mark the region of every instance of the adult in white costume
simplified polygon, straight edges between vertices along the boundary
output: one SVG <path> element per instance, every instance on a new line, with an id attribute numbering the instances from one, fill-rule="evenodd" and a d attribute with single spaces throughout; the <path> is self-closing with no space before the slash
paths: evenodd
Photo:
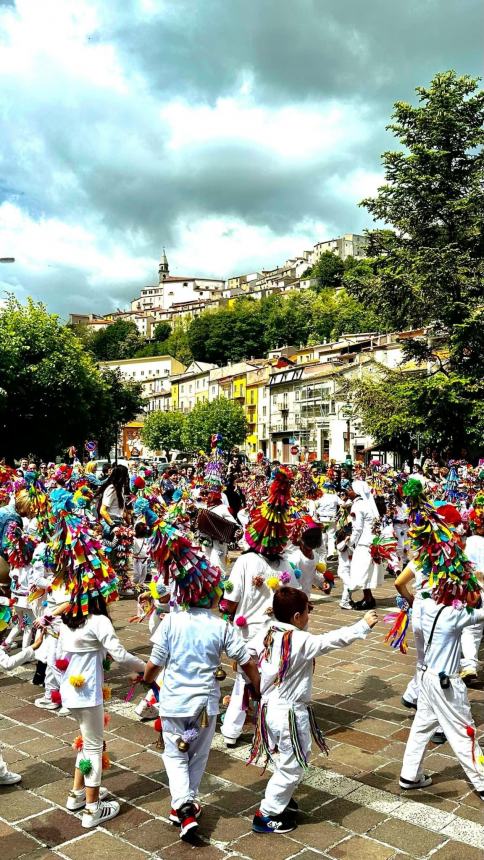
<path id="1" fill-rule="evenodd" d="M 352 551 L 350 574 L 350 590 L 352 594 L 360 588 L 363 592 L 363 599 L 353 604 L 353 608 L 366 611 L 375 607 L 376 603 L 371 591 L 383 583 L 383 567 L 373 561 L 370 550 L 374 535 L 373 529 L 374 521 L 379 519 L 379 513 L 369 486 L 364 480 L 354 480 L 349 494 L 354 500 L 351 508 L 352 528 L 352 533 L 350 546 Z"/>

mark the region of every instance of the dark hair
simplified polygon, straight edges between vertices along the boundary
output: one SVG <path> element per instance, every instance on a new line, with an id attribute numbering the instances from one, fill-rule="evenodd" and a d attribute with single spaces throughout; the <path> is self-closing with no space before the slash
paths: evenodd
<path id="1" fill-rule="evenodd" d="M 66 611 L 61 615 L 62 621 L 70 630 L 75 630 L 83 626 L 90 615 L 102 615 L 109 618 L 109 615 L 106 602 L 103 596 L 97 592 L 96 595 L 89 593 L 88 598 L 88 614 L 83 614 L 81 604 L 81 595 L 79 594 L 75 600 L 73 608 Z"/>
<path id="2" fill-rule="evenodd" d="M 290 623 L 292 619 L 297 612 L 302 613 L 306 610 L 308 603 L 308 598 L 305 592 L 301 590 L 289 587 L 282 587 L 275 592 L 273 600 L 273 614 L 276 620 L 285 623 Z"/>
<path id="3" fill-rule="evenodd" d="M 143 521 L 139 521 L 135 523 L 134 529 L 135 537 L 143 537 L 147 536 L 148 532 L 147 524 Z"/>
<path id="4" fill-rule="evenodd" d="M 307 548 L 311 549 L 316 549 L 322 546 L 322 527 L 317 526 L 315 527 L 311 527 L 305 530 L 302 535 L 302 541 Z"/>
<path id="5" fill-rule="evenodd" d="M 115 489 L 118 502 L 119 508 L 123 509 L 125 505 L 125 501 L 123 495 L 123 490 L 127 495 L 129 492 L 129 475 L 127 467 L 121 464 L 116 464 L 113 468 L 107 480 L 98 490 L 96 495 L 100 497 L 102 503 L 102 497 L 106 489 L 112 485 Z M 98 507 L 100 509 L 100 503 Z"/>

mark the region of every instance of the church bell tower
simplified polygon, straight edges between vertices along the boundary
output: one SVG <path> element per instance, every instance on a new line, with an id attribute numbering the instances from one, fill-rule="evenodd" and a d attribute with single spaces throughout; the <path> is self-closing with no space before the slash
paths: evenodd
<path id="1" fill-rule="evenodd" d="M 159 282 L 160 284 L 164 281 L 169 274 L 169 267 L 168 260 L 166 255 L 165 248 L 163 248 L 163 252 L 160 260 L 159 267 Z"/>

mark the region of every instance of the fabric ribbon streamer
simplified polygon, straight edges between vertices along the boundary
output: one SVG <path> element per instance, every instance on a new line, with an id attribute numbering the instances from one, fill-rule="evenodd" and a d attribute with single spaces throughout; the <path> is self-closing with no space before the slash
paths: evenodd
<path id="1" fill-rule="evenodd" d="M 394 613 L 384 616 L 384 623 L 391 623 L 392 627 L 384 638 L 384 643 L 389 643 L 391 648 L 399 649 L 401 653 L 406 654 L 408 650 L 408 632 L 410 621 L 410 608 L 406 600 L 400 597 L 396 601 L 400 611 L 396 616 Z"/>
<path id="2" fill-rule="evenodd" d="M 269 743 L 267 727 L 267 705 L 259 702 L 256 718 L 256 725 L 252 744 L 246 766 L 258 762 L 262 755 L 264 759 L 262 774 L 264 773 L 269 763 L 272 759 Z"/>

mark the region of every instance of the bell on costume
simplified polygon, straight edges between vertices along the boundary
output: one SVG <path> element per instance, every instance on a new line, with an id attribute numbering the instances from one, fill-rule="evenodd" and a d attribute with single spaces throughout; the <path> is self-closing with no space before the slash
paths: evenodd
<path id="1" fill-rule="evenodd" d="M 199 723 L 200 728 L 207 728 L 209 724 L 209 721 L 206 707 L 204 707 L 200 714 Z"/>
<path id="2" fill-rule="evenodd" d="M 187 752 L 189 750 L 190 744 L 181 737 L 176 740 L 178 749 L 183 752 Z"/>
<path id="3" fill-rule="evenodd" d="M 220 666 L 214 671 L 214 676 L 217 681 L 222 681 L 226 679 L 227 675 L 227 674 L 224 669 Z"/>

